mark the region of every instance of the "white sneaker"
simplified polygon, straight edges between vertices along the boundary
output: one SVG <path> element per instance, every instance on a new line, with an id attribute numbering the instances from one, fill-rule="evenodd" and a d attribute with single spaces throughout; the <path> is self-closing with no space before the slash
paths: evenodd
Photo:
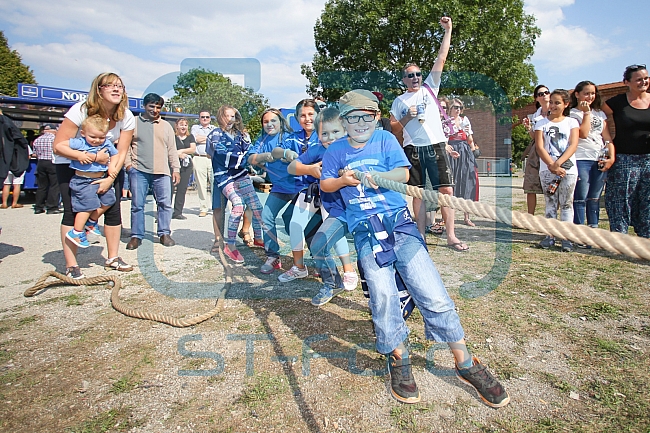
<path id="1" fill-rule="evenodd" d="M 273 273 L 275 269 L 281 269 L 281 261 L 279 257 L 268 257 L 265 263 L 261 266 L 260 271 L 261 273 L 265 274 L 269 274 Z"/>
<path id="2" fill-rule="evenodd" d="M 352 272 L 345 272 L 343 275 L 343 285 L 345 290 L 348 291 L 353 291 L 357 286 L 359 281 L 357 273 L 354 271 L 350 271 Z"/>
<path id="3" fill-rule="evenodd" d="M 306 267 L 301 269 L 294 265 L 287 271 L 279 276 L 278 279 L 281 282 L 289 282 L 300 278 L 304 278 L 308 276 L 308 270 Z"/>

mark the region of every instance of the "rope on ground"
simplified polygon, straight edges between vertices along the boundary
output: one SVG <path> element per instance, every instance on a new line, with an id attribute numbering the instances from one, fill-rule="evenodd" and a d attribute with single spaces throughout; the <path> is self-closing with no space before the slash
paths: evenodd
<path id="1" fill-rule="evenodd" d="M 107 288 L 112 286 L 111 301 L 113 308 L 126 316 L 136 318 L 154 321 L 181 328 L 192 326 L 205 321 L 217 315 L 223 308 L 224 300 L 223 296 L 218 299 L 215 307 L 206 313 L 187 319 L 180 319 L 168 316 L 144 311 L 127 307 L 119 298 L 119 292 L 122 286 L 121 280 L 116 275 L 105 275 L 94 277 L 79 279 L 75 279 L 54 271 L 49 271 L 42 275 L 32 288 L 27 289 L 24 293 L 24 297 L 31 297 L 35 295 L 39 292 L 51 286 L 65 284 L 78 286 L 87 285 L 95 285 L 107 283 Z M 57 278 L 55 280 L 46 281 L 51 277 Z"/>
<path id="2" fill-rule="evenodd" d="M 542 233 L 571 241 L 596 247 L 615 253 L 638 259 L 650 260 L 650 240 L 644 238 L 593 228 L 583 225 L 577 225 L 570 222 L 564 222 L 530 214 L 463 199 L 429 190 L 424 189 L 383 178 L 376 174 L 370 173 L 373 181 L 376 185 L 402 193 L 420 199 L 489 219 L 515 227 Z M 367 174 L 354 169 L 355 177 L 362 181 Z"/>

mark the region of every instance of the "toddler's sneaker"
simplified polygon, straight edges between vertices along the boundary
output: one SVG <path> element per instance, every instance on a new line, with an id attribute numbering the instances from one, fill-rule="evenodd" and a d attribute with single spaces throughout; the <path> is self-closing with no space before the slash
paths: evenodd
<path id="1" fill-rule="evenodd" d="M 73 267 L 68 267 L 66 270 L 66 276 L 67 276 L 76 280 L 85 278 L 85 276 L 81 271 L 79 266 L 71 266 Z"/>
<path id="2" fill-rule="evenodd" d="M 308 269 L 305 267 L 301 269 L 294 265 L 287 271 L 279 276 L 278 280 L 283 283 L 292 281 L 296 279 L 304 278 L 308 276 Z"/>
<path id="3" fill-rule="evenodd" d="M 92 234 L 94 235 L 101 236 L 101 233 L 98 226 L 98 222 L 96 221 L 94 222 L 90 220 L 88 220 L 85 225 L 84 229 L 85 229 L 86 234 Z"/>
<path id="4" fill-rule="evenodd" d="M 417 385 L 413 376 L 410 361 L 410 356 L 406 359 L 397 359 L 392 352 L 388 357 L 389 368 L 391 383 L 391 393 L 398 401 L 411 404 L 419 402 L 421 398 Z"/>
<path id="5" fill-rule="evenodd" d="M 480 362 L 478 358 L 473 357 L 474 365 L 467 369 L 459 369 L 456 362 L 456 372 L 459 378 L 465 382 L 473 386 L 477 391 L 484 403 L 491 407 L 496 408 L 504 407 L 509 403 L 510 399 L 508 394 L 502 386 Z"/>
<path id="6" fill-rule="evenodd" d="M 574 251 L 573 244 L 568 240 L 562 240 L 561 244 L 561 248 L 563 252 L 572 252 Z"/>
<path id="7" fill-rule="evenodd" d="M 223 252 L 232 260 L 236 263 L 244 263 L 244 258 L 241 254 L 237 249 L 233 250 L 231 250 L 227 244 L 224 247 Z"/>
<path id="8" fill-rule="evenodd" d="M 317 295 L 313 297 L 311 301 L 312 305 L 319 307 L 320 306 L 324 305 L 330 301 L 333 297 L 344 291 L 343 287 L 334 289 L 328 286 L 323 286 Z"/>
<path id="9" fill-rule="evenodd" d="M 350 272 L 345 272 L 343 275 L 343 285 L 345 290 L 348 291 L 353 291 L 357 287 L 359 279 L 357 274 L 354 270 Z"/>
<path id="10" fill-rule="evenodd" d="M 81 248 L 88 248 L 90 245 L 87 239 L 86 234 L 85 232 L 75 233 L 73 228 L 66 233 L 66 238 L 68 239 L 76 245 Z"/>
<path id="11" fill-rule="evenodd" d="M 133 266 L 129 265 L 120 257 L 116 257 L 105 261 L 104 268 L 106 270 L 116 270 L 122 272 L 129 272 L 133 270 Z"/>
<path id="12" fill-rule="evenodd" d="M 281 269 L 281 259 L 278 257 L 268 257 L 265 263 L 261 266 L 260 271 L 261 273 L 265 274 L 269 274 L 273 273 L 275 269 Z"/>
<path id="13" fill-rule="evenodd" d="M 544 239 L 538 244 L 539 248 L 546 249 L 548 249 L 554 246 L 555 244 L 555 240 L 549 236 L 546 236 L 545 239 Z"/>

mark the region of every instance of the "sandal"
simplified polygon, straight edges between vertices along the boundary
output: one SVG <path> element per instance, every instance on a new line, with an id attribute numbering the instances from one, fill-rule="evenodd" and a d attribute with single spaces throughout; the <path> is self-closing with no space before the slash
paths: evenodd
<path id="1" fill-rule="evenodd" d="M 245 245 L 250 248 L 254 247 L 254 242 L 249 232 L 244 232 L 243 230 L 238 232 L 238 237 L 240 237 Z"/>
<path id="2" fill-rule="evenodd" d="M 469 219 L 465 219 L 464 222 L 464 224 L 471 227 L 475 227 L 477 225 L 474 223 Z"/>
<path id="3" fill-rule="evenodd" d="M 215 240 L 211 248 L 210 252 L 213 253 L 218 253 L 220 248 L 220 242 L 219 240 Z"/>
<path id="4" fill-rule="evenodd" d="M 469 251 L 469 246 L 461 241 L 451 244 L 447 244 L 447 247 L 459 252 L 465 252 Z"/>
<path id="5" fill-rule="evenodd" d="M 426 227 L 426 232 L 432 234 L 436 235 L 440 235 L 444 233 L 445 227 L 439 223 L 435 223 L 431 225 Z"/>

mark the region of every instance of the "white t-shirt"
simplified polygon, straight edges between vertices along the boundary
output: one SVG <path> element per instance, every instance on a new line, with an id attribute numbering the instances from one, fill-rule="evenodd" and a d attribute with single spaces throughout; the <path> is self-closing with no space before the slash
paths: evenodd
<path id="1" fill-rule="evenodd" d="M 204 127 L 199 124 L 196 125 L 193 125 L 190 132 L 196 138 L 200 136 L 208 136 L 211 131 L 216 127 L 210 124 L 206 127 Z M 196 149 L 195 154 L 198 155 L 206 155 L 206 143 L 200 144 L 197 141 L 196 145 Z"/>
<path id="2" fill-rule="evenodd" d="M 602 133 L 607 117 L 603 111 L 599 110 L 591 110 L 591 125 L 590 130 L 586 139 L 580 138 L 578 143 L 578 147 L 575 154 L 577 160 L 587 160 L 596 161 L 604 145 Z M 581 126 L 584 114 L 584 112 L 576 108 L 570 110 L 570 116 L 576 119 Z"/>
<path id="3" fill-rule="evenodd" d="M 126 131 L 135 129 L 135 119 L 132 113 L 129 109 L 126 109 L 124 117 L 121 121 L 117 122 L 114 128 L 108 131 L 106 138 L 115 144 L 119 138 L 122 130 Z M 78 126 L 79 129 L 76 136 L 77 138 L 81 137 L 81 125 L 87 116 L 87 110 L 84 102 L 78 102 L 69 109 L 64 116 Z M 53 164 L 69 164 L 70 160 L 64 157 L 54 154 L 53 155 Z"/>
<path id="4" fill-rule="evenodd" d="M 535 131 L 540 130 L 543 132 L 544 142 L 544 148 L 555 162 L 569 146 L 569 139 L 571 130 L 579 128 L 577 120 L 571 117 L 565 117 L 562 121 L 558 122 L 549 121 L 548 117 L 537 121 L 535 125 Z M 575 153 L 570 158 L 574 165 L 566 173 L 578 175 Z M 540 157 L 540 172 L 549 170 L 545 162 Z"/>
<path id="5" fill-rule="evenodd" d="M 391 108 L 391 114 L 398 120 L 406 116 L 411 106 L 424 106 L 425 114 L 425 123 L 420 123 L 416 117 L 410 120 L 404 128 L 403 133 L 404 140 L 403 145 L 426 146 L 438 143 L 446 142 L 447 138 L 443 132 L 439 108 L 429 91 L 424 86 L 415 92 L 407 92 L 397 97 L 394 101 Z M 436 96 L 438 95 L 441 79 L 441 72 L 431 72 L 424 82 L 428 85 Z"/>

